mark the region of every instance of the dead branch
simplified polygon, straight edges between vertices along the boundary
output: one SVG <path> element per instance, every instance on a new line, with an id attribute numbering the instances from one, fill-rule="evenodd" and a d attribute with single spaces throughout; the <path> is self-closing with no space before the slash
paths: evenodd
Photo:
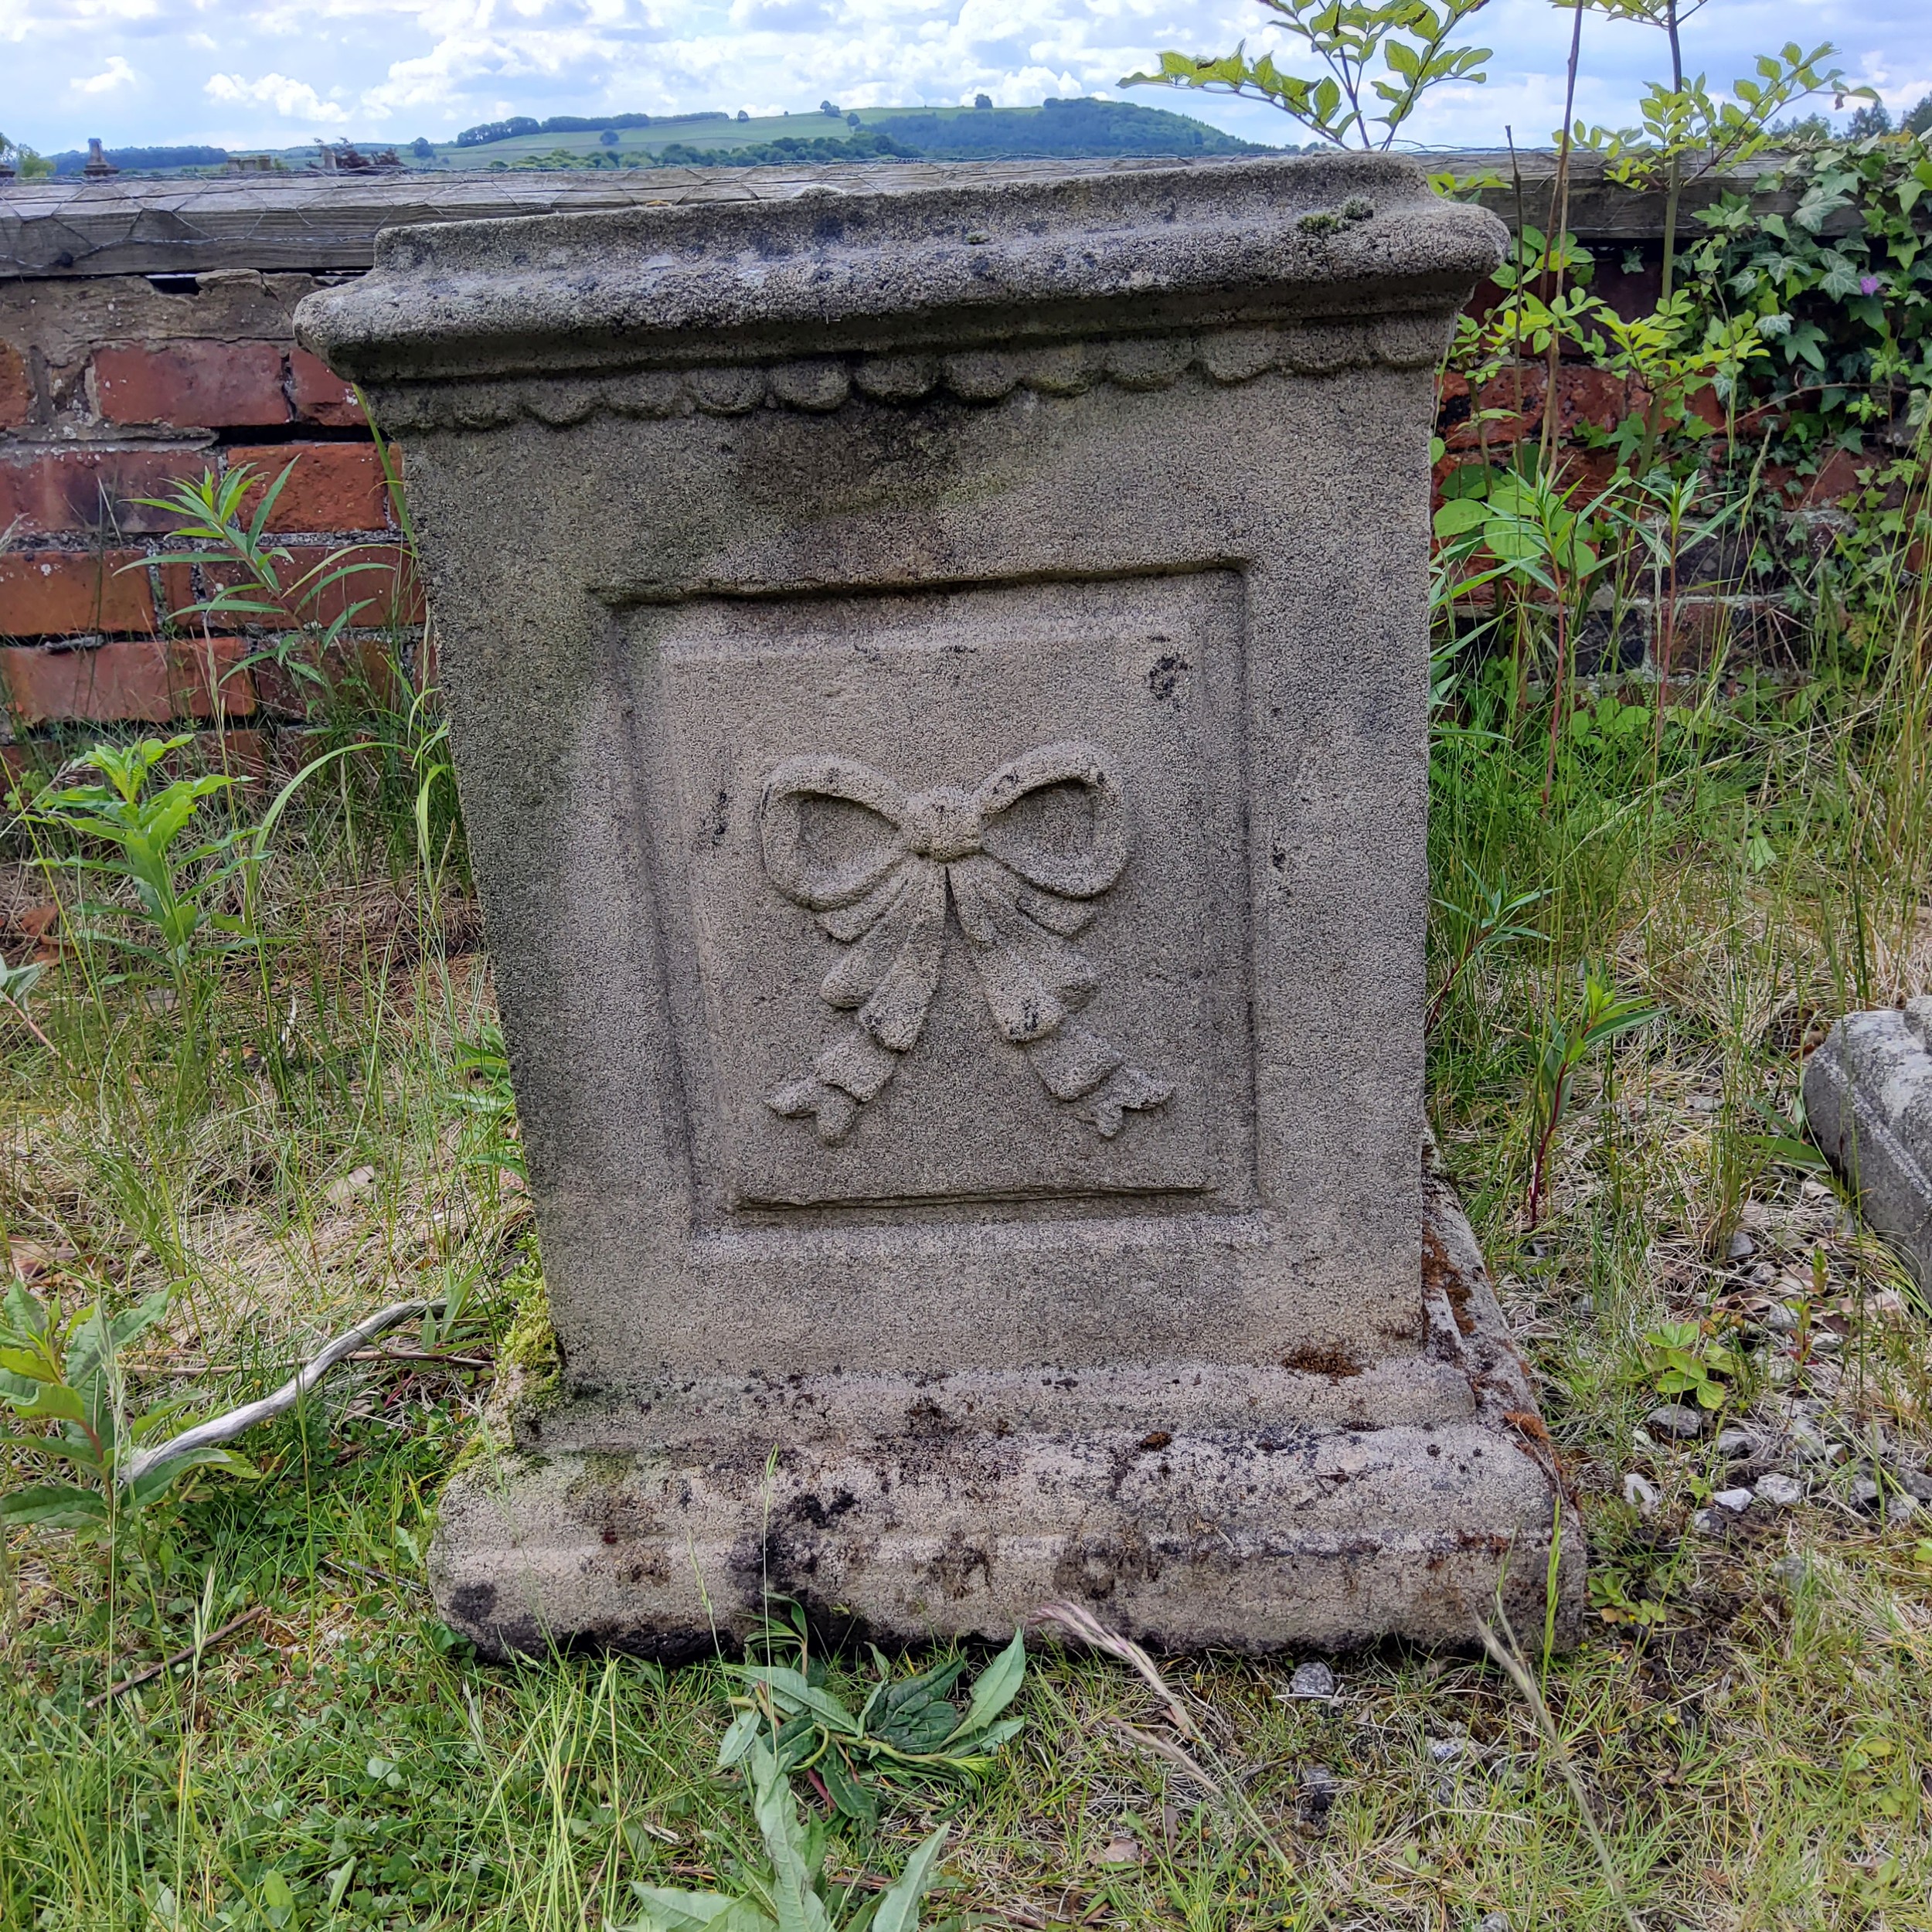
<path id="1" fill-rule="evenodd" d="M 236 1617 L 197 1643 L 189 1645 L 124 1679 L 86 1700 L 86 1708 L 92 1709 L 151 1680 L 181 1663 L 194 1660 L 247 1624 L 264 1615 L 266 1607 L 259 1604 Z"/>
<path id="2" fill-rule="evenodd" d="M 121 1472 L 121 1481 L 130 1486 L 148 1472 L 193 1451 L 228 1444 L 254 1427 L 296 1406 L 315 1389 L 330 1369 L 400 1322 L 443 1311 L 447 1304 L 440 1299 L 400 1302 L 387 1306 L 332 1340 L 284 1384 L 269 1395 L 203 1422 L 165 1441 L 144 1449 L 130 1458 Z"/>

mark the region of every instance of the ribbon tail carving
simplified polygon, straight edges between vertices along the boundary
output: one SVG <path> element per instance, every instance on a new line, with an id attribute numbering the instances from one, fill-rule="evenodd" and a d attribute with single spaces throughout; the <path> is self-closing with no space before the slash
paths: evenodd
<path id="1" fill-rule="evenodd" d="M 942 867 L 910 857 L 885 882 L 854 905 L 820 914 L 820 923 L 832 937 L 850 944 L 821 985 L 821 997 L 835 1009 L 857 1009 L 855 1026 L 819 1053 L 811 1071 L 770 1095 L 767 1104 L 783 1117 L 814 1117 L 821 1144 L 836 1146 L 848 1136 L 863 1107 L 883 1090 L 903 1055 L 917 1043 L 939 980 L 944 937 L 945 880 Z"/>
<path id="2" fill-rule="evenodd" d="M 768 774 L 761 803 L 761 844 L 767 876 L 784 896 L 812 911 L 821 928 L 844 948 L 820 986 L 828 1006 L 856 1015 L 853 1026 L 819 1052 L 810 1070 L 768 1096 L 767 1105 L 785 1117 L 812 1117 L 821 1144 L 841 1144 L 920 1037 L 942 970 L 949 895 L 970 944 L 987 1005 L 1000 1032 L 1024 1053 L 1044 1088 L 1110 1140 L 1120 1132 L 1125 1113 L 1162 1106 L 1174 1092 L 1074 1018 L 1096 990 L 1095 970 L 1070 940 L 1086 927 L 1128 861 L 1128 824 L 1119 781 L 1106 754 L 1092 744 L 1073 741 L 1038 747 L 995 771 L 971 793 L 942 784 L 911 795 L 872 767 L 839 756 L 791 758 Z M 870 815 L 870 835 L 850 844 L 814 828 L 827 804 Z"/>
<path id="3" fill-rule="evenodd" d="M 1107 1140 L 1119 1134 L 1125 1112 L 1157 1107 L 1172 1098 L 1173 1087 L 1126 1063 L 1124 1054 L 1072 1015 L 1089 1001 L 1097 982 L 1092 965 L 1066 938 L 1089 922 L 1092 911 L 1027 889 L 999 862 L 979 856 L 947 868 L 962 929 L 973 944 L 975 960 L 990 1012 L 1003 1035 L 1022 1049 L 1038 1078 L 1055 1100 L 1070 1104 Z"/>

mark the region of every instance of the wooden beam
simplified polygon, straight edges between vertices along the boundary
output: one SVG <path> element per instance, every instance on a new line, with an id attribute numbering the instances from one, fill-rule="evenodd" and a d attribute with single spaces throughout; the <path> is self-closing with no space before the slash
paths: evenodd
<path id="1" fill-rule="evenodd" d="M 1010 177 L 1067 172 L 1063 159 L 989 163 L 883 162 L 816 168 L 684 168 L 544 172 L 410 171 L 396 175 L 318 174 L 177 178 L 46 179 L 0 184 L 0 280 L 202 273 L 222 270 L 356 271 L 369 267 L 378 230 L 402 224 L 726 199 L 788 199 L 811 190 L 916 188 L 978 174 Z M 1575 169 L 1571 227 L 1583 240 L 1635 243 L 1662 236 L 1663 197 L 1605 185 L 1595 157 L 1580 156 Z M 1417 156 L 1431 172 L 1490 176 L 1502 184 L 1481 190 L 1482 202 L 1512 224 L 1517 205 L 1506 151 L 1468 151 Z M 1548 222 L 1552 156 L 1520 153 L 1525 217 L 1534 226 Z M 1736 178 L 1714 178 L 1686 190 L 1680 235 L 1696 236 L 1695 213 L 1726 191 L 1750 193 L 1757 170 Z M 1070 165 L 1098 172 L 1200 164 L 1138 157 Z M 1790 212 L 1796 194 L 1752 196 L 1757 213 Z"/>

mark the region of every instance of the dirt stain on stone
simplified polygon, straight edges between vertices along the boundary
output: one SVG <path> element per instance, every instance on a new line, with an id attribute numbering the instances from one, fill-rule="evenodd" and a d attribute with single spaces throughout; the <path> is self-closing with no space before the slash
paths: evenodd
<path id="1" fill-rule="evenodd" d="M 1362 1366 L 1349 1351 L 1336 1344 L 1304 1344 L 1290 1352 L 1281 1366 L 1292 1372 L 1323 1375 L 1333 1382 L 1358 1376 L 1363 1372 Z"/>
<path id="2" fill-rule="evenodd" d="M 1476 1323 L 1470 1308 L 1471 1291 L 1467 1281 L 1449 1255 L 1438 1232 L 1425 1223 L 1422 1239 L 1422 1277 L 1425 1291 L 1441 1295 L 1447 1301 L 1460 1333 L 1467 1337 L 1475 1332 Z"/>

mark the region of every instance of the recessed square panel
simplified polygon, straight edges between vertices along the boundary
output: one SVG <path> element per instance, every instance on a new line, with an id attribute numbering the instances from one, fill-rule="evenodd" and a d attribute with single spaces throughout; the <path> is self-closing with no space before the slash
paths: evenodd
<path id="1" fill-rule="evenodd" d="M 673 989 L 708 1129 L 693 1144 L 726 1209 L 1201 1192 L 1228 1184 L 1246 1073 L 1245 936 L 1228 909 L 1245 904 L 1239 582 L 1230 572 L 1183 577 L 828 600 L 710 600 L 632 614 L 633 678 L 647 721 L 673 947 L 697 984 Z"/>

